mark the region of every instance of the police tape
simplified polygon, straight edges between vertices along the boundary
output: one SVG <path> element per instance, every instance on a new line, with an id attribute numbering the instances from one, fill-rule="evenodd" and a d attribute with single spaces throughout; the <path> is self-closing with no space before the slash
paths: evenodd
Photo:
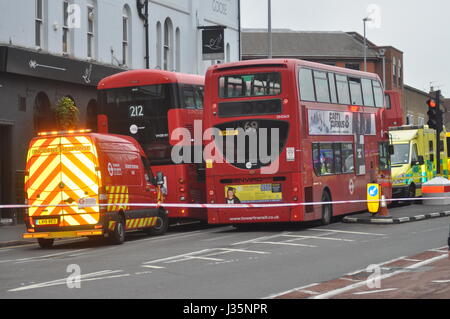
<path id="1" fill-rule="evenodd" d="M 230 209 L 253 208 L 271 208 L 294 207 L 306 206 L 329 205 L 354 204 L 357 203 L 374 203 L 378 202 L 382 203 L 384 200 L 386 203 L 399 202 L 407 202 L 425 200 L 423 201 L 432 200 L 450 200 L 450 197 L 432 197 L 428 198 L 398 198 L 390 199 L 368 200 L 357 200 L 337 201 L 319 202 L 297 203 L 260 204 L 201 204 L 195 203 L 191 204 L 183 203 L 120 203 L 106 204 L 84 205 L 73 204 L 51 205 L 17 205 L 13 204 L 9 205 L 0 205 L 0 209 L 19 209 L 57 207 L 61 208 L 68 207 L 76 207 L 80 209 L 99 207 L 125 206 L 128 207 L 155 208 L 203 208 Z"/>

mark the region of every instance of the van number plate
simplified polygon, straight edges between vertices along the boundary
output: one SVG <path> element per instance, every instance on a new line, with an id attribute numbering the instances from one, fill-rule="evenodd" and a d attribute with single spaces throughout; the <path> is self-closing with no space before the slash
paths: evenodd
<path id="1" fill-rule="evenodd" d="M 59 221 L 58 219 L 38 219 L 40 220 L 36 220 L 36 225 L 40 226 L 51 225 L 58 225 Z"/>

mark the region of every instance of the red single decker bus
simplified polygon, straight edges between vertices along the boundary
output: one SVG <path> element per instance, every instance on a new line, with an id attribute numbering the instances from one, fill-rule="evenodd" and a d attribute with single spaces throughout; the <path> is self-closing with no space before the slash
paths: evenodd
<path id="1" fill-rule="evenodd" d="M 207 72 L 205 90 L 204 128 L 216 130 L 214 141 L 217 151 L 205 156 L 208 203 L 222 204 L 258 204 L 258 208 L 233 207 L 208 209 L 208 222 L 212 224 L 231 224 L 281 222 L 298 222 L 320 220 L 324 224 L 328 224 L 333 216 L 367 210 L 367 203 L 333 204 L 329 202 L 367 200 L 367 183 L 380 183 L 387 198 L 391 198 L 388 127 L 384 124 L 385 100 L 384 91 L 378 75 L 293 59 L 285 60 L 275 59 L 271 60 L 256 60 L 211 66 Z M 299 205 L 273 208 L 269 205 L 286 203 Z"/>
<path id="2" fill-rule="evenodd" d="M 176 73 L 158 70 L 134 70 L 117 74 L 103 79 L 98 86 L 100 108 L 99 106 L 98 126 L 99 132 L 132 136 L 139 142 L 155 169 L 162 172 L 166 178 L 165 189 L 165 203 L 205 203 L 205 177 L 204 164 L 175 164 L 172 160 L 171 151 L 176 142 L 171 140 L 171 133 L 178 128 L 185 128 L 190 131 L 194 131 L 194 121 L 201 121 L 203 116 L 203 105 L 204 77 L 200 76 Z M 169 208 L 169 218 L 189 218 L 206 220 L 206 210 L 194 208 Z"/>

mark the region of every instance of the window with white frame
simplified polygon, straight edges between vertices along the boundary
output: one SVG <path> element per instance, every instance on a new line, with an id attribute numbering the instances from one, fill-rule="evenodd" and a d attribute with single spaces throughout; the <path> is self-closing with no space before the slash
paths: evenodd
<path id="1" fill-rule="evenodd" d="M 420 117 L 419 115 L 418 120 L 418 124 L 419 126 L 423 126 L 425 123 L 425 119 L 424 117 Z"/>
<path id="2" fill-rule="evenodd" d="M 392 73 L 393 77 L 393 85 L 396 86 L 397 86 L 397 61 L 395 57 L 393 57 Z"/>
<path id="3" fill-rule="evenodd" d="M 156 50 L 157 64 L 156 68 L 159 69 L 161 69 L 162 63 L 162 54 L 161 56 L 162 48 L 162 31 L 161 24 L 158 20 L 156 27 L 156 40 L 157 38 L 156 45 Z"/>
<path id="4" fill-rule="evenodd" d="M 64 1 L 63 6 L 63 25 L 62 29 L 63 33 L 63 40 L 62 38 L 63 45 L 62 49 L 63 53 L 69 53 L 69 48 L 70 50 L 69 43 L 69 32 L 70 32 L 68 20 L 69 20 L 69 11 L 68 13 L 69 7 L 69 3 L 66 1 Z"/>
<path id="5" fill-rule="evenodd" d="M 93 6 L 88 6 L 87 9 L 87 57 L 90 58 L 94 58 L 95 53 L 94 51 L 94 47 L 95 27 L 95 11 Z"/>
<path id="6" fill-rule="evenodd" d="M 37 47 L 41 47 L 42 45 L 43 25 L 43 0 L 36 0 L 36 7 L 35 28 L 35 44 Z"/>
<path id="7" fill-rule="evenodd" d="M 122 63 L 123 65 L 127 65 L 128 63 L 128 54 L 129 40 L 128 36 L 129 24 L 129 18 L 127 14 L 124 14 L 122 18 L 123 31 L 122 48 L 122 56 L 123 58 Z"/>
<path id="8" fill-rule="evenodd" d="M 173 67 L 172 59 L 173 37 L 173 33 L 172 35 L 173 29 L 172 22 L 170 18 L 167 18 L 164 24 L 164 49 L 163 47 L 164 53 L 163 52 L 164 59 L 164 63 L 163 67 L 165 71 L 166 70 L 172 71 Z"/>
<path id="9" fill-rule="evenodd" d="M 175 50 L 176 52 L 176 66 L 175 68 L 176 72 L 180 72 L 181 68 L 181 40 L 180 29 L 178 28 L 176 28 L 175 36 L 176 46 Z"/>

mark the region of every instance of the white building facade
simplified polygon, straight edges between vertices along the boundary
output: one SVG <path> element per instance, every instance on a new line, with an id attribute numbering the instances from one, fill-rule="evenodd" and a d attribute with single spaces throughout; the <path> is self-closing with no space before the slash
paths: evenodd
<path id="1" fill-rule="evenodd" d="M 128 69 L 145 68 L 145 41 L 144 22 L 138 15 L 137 0 L 16 0 L 12 1 L 2 0 L 0 4 L 0 43 L 72 58 L 84 61 L 91 61 Z M 211 61 L 202 61 L 201 31 L 197 27 L 218 25 L 225 26 L 225 61 L 235 61 L 239 59 L 239 0 L 149 0 L 149 26 L 150 68 L 164 69 L 186 73 L 204 74 Z"/>
<path id="2" fill-rule="evenodd" d="M 138 0 L 0 0 L 0 204 L 11 203 L 22 203 L 24 198 L 23 189 L 24 172 L 28 142 L 39 131 L 46 131 L 54 126 L 53 109 L 61 97 L 72 97 L 80 111 L 80 126 L 96 129 L 97 95 L 96 86 L 102 78 L 129 69 L 140 69 L 146 66 L 146 40 L 144 22 L 138 11 Z M 148 0 L 149 39 L 149 68 L 196 74 L 204 74 L 210 64 L 240 60 L 240 0 Z M 224 26 L 225 56 L 223 61 L 202 61 L 202 27 Z M 14 212 L 6 212 L 7 217 Z M 0 217 L 6 213 L 2 210 Z"/>

